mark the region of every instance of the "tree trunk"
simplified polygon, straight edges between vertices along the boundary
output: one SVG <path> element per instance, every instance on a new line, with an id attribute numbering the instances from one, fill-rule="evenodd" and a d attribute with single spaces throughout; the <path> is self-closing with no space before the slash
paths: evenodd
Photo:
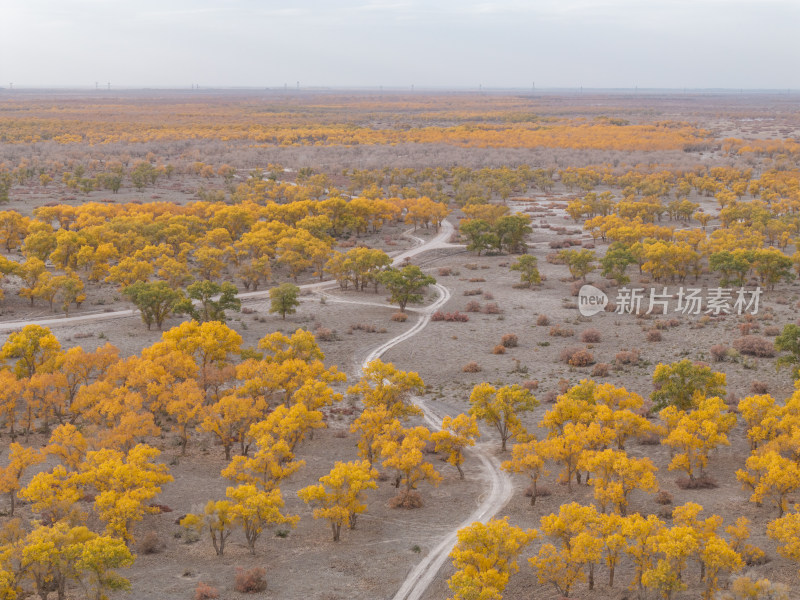
<path id="1" fill-rule="evenodd" d="M 338 542 L 340 538 L 340 533 L 341 525 L 337 523 L 331 523 L 331 525 L 333 533 L 333 540 L 334 542 Z"/>

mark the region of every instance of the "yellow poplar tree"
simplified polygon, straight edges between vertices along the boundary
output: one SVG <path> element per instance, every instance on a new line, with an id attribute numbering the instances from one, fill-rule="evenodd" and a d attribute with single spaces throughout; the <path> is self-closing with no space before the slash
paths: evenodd
<path id="1" fill-rule="evenodd" d="M 446 453 L 448 462 L 457 468 L 461 479 L 465 478 L 462 468 L 464 459 L 463 452 L 466 447 L 474 446 L 476 438 L 480 436 L 476 417 L 461 414 L 453 418 L 447 415 L 442 420 L 442 430 L 432 434 L 431 438 L 435 443 L 435 451 Z"/>
<path id="2" fill-rule="evenodd" d="M 517 559 L 522 550 L 538 536 L 535 530 L 524 530 L 508 523 L 508 516 L 501 519 L 493 519 L 486 523 L 476 522 L 469 526 L 458 531 L 458 541 L 450 554 L 457 572 L 447 582 L 454 594 L 454 600 L 488 599 L 501 598 L 510 576 L 519 570 Z"/>
<path id="3" fill-rule="evenodd" d="M 502 452 L 506 450 L 507 440 L 514 435 L 521 433 L 523 428 L 519 419 L 519 413 L 530 411 L 538 405 L 536 398 L 528 390 L 517 385 L 496 388 L 487 383 L 480 383 L 473 388 L 469 401 L 471 405 L 469 414 L 474 416 L 495 428 L 500 436 Z"/>
<path id="4" fill-rule="evenodd" d="M 359 461 L 344 463 L 338 461 L 328 474 L 320 478 L 320 483 L 306 487 L 298 491 L 298 495 L 304 502 L 315 507 L 313 513 L 314 519 L 325 519 L 330 523 L 334 542 L 339 542 L 342 525 L 348 525 L 351 529 L 355 528 L 357 515 L 367 511 L 367 506 L 364 499 L 365 491 L 377 488 L 376 478 L 378 474 L 367 461 Z"/>

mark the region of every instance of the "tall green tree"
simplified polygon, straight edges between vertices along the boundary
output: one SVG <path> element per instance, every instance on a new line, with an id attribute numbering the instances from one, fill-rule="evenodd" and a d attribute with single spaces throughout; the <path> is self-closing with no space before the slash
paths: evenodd
<path id="1" fill-rule="evenodd" d="M 379 274 L 378 279 L 390 292 L 392 302 L 397 303 L 401 311 L 404 311 L 407 304 L 421 302 L 423 298 L 421 291 L 428 286 L 436 283 L 435 278 L 425 274 L 417 265 L 408 265 L 400 269 L 389 269 Z"/>
<path id="2" fill-rule="evenodd" d="M 139 310 L 143 321 L 147 326 L 148 331 L 154 323 L 160 330 L 165 319 L 172 314 L 176 306 L 185 297 L 181 291 L 171 288 L 165 281 L 146 282 L 138 281 L 123 289 L 123 293 Z"/>
<path id="3" fill-rule="evenodd" d="M 187 298 L 177 303 L 174 308 L 175 312 L 189 314 L 191 318 L 201 323 L 213 321 L 225 322 L 226 317 L 225 310 L 231 310 L 240 311 L 242 302 L 236 297 L 238 293 L 237 287 L 227 281 L 221 284 L 206 280 L 193 283 L 188 286 L 186 292 Z"/>
<path id="4" fill-rule="evenodd" d="M 295 314 L 296 307 L 300 305 L 298 298 L 300 290 L 298 286 L 290 283 L 285 283 L 270 289 L 269 293 L 271 301 L 271 306 L 268 312 L 275 313 L 280 313 L 284 320 L 287 314 Z"/>

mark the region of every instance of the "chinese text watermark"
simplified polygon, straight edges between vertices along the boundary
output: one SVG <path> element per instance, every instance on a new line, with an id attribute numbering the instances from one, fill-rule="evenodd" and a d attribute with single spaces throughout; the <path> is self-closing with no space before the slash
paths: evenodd
<path id="1" fill-rule="evenodd" d="M 665 286 L 660 291 L 656 288 L 633 288 L 623 287 L 618 290 L 614 303 L 616 308 L 614 312 L 618 314 L 640 314 L 646 306 L 645 314 L 659 314 L 678 313 L 686 315 L 705 315 L 716 316 L 726 314 L 757 314 L 762 290 L 758 287 L 752 290 L 741 288 L 690 288 L 680 287 L 674 292 L 669 292 Z M 583 285 L 579 292 L 578 299 L 578 308 L 583 316 L 592 316 L 603 311 L 609 302 L 608 296 L 601 290 L 591 285 Z"/>

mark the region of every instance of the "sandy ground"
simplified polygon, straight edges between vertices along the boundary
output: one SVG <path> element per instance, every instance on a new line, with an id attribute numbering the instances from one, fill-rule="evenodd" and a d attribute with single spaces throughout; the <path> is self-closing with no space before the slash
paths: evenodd
<path id="1" fill-rule="evenodd" d="M 168 547 L 159 555 L 141 555 L 134 566 L 123 573 L 132 581 L 131 599 L 189 598 L 200 580 L 220 588 L 222 598 L 238 598 L 232 587 L 236 567 L 264 566 L 269 574 L 266 598 L 373 599 L 391 597 L 414 565 L 475 507 L 485 490 L 475 459 L 465 464 L 466 480 L 459 480 L 455 469 L 432 458 L 445 478 L 439 488 L 421 487 L 425 507 L 411 511 L 389 509 L 388 501 L 396 492 L 388 480 L 369 499 L 370 508 L 355 531 L 345 531 L 339 544 L 332 543 L 327 525 L 313 520 L 307 507 L 296 497 L 296 491 L 328 472 L 334 461 L 356 459 L 355 438 L 346 431 L 352 416 L 337 412 L 328 416 L 329 427 L 301 446 L 298 454 L 308 465 L 281 487 L 289 512 L 303 516 L 297 528 L 284 538 L 265 532 L 255 557 L 248 555 L 239 531 L 232 536 L 225 557 L 216 557 L 208 539 L 188 545 L 179 540 L 176 519 L 213 498 L 222 498 L 227 483 L 218 476 L 225 464 L 221 449 L 204 436 L 194 435 L 188 456 L 181 458 L 172 434 L 156 441 L 176 480 L 165 487 L 159 501 L 173 511 L 144 519 L 136 534 L 155 530 Z M 543 403 L 523 420 L 534 431 L 554 392 L 590 376 L 591 368 L 569 368 L 557 359 L 562 348 L 580 346 L 579 334 L 589 327 L 600 330 L 602 340 L 589 348 L 599 362 L 611 362 L 620 349 L 640 349 L 642 363 L 614 370 L 604 380 L 648 396 L 652 389 L 651 376 L 655 364 L 682 359 L 709 360 L 708 348 L 740 337 L 734 315 L 702 324 L 700 318 L 680 316 L 678 325 L 662 331 L 664 341 L 648 344 L 644 335 L 657 319 L 603 313 L 587 319 L 578 315 L 566 267 L 545 262 L 549 240 L 560 239 L 552 230 L 537 228 L 530 240 L 546 282 L 533 290 L 515 287 L 519 276 L 508 269 L 512 256 L 473 256 L 456 247 L 439 249 L 415 259 L 453 293 L 444 311 L 464 311 L 469 300 L 498 304 L 500 314 L 471 313 L 467 323 L 431 322 L 419 335 L 388 351 L 384 358 L 405 370 L 417 370 L 428 385 L 425 399 L 437 413 L 455 415 L 468 409 L 467 400 L 473 385 L 484 380 L 498 385 L 538 380 L 537 396 Z M 358 364 L 371 349 L 407 329 L 414 318 L 403 324 L 390 321 L 396 307 L 354 305 L 340 300 L 386 304 L 385 294 L 333 290 L 324 302 L 318 294 L 305 295 L 297 313 L 284 320 L 267 313 L 267 301 L 248 301 L 249 314 L 235 315 L 229 324 L 252 346 L 268 332 L 323 327 L 336 330 L 338 339 L 320 343 L 329 364 L 337 364 L 353 380 Z M 729 523 L 742 514 L 751 520 L 752 541 L 767 552 L 772 562 L 752 569 L 757 575 L 791 583 L 796 568 L 776 555 L 773 542 L 764 536 L 767 522 L 776 516 L 774 509 L 752 505 L 733 477 L 750 452 L 740 424 L 731 437 L 731 446 L 715 451 L 708 469 L 721 486 L 713 491 L 682 491 L 674 484 L 678 474 L 667 471 L 668 451 L 659 446 L 630 445 L 631 455 L 651 457 L 659 468 L 660 486 L 674 495 L 675 505 L 694 500 Z M 137 316 L 108 322 L 87 323 L 54 329 L 65 346 L 80 344 L 89 349 L 110 341 L 128 355 L 160 339 L 159 331 L 146 331 Z M 775 370 L 774 359 L 747 359 L 713 365 L 728 375 L 728 392 L 737 399 L 748 395 L 753 380 L 763 381 L 777 398 L 785 398 L 792 390 L 789 372 Z M 553 493 L 532 508 L 521 492 L 528 482 L 514 478 L 517 491 L 500 515 L 508 514 L 517 526 L 536 527 L 541 516 L 554 512 L 563 501 L 591 502 L 591 489 L 558 486 L 554 470 L 544 483 Z M 795 322 L 799 284 L 781 284 L 775 292 L 766 293 L 758 322 L 761 328 Z M 558 598 L 554 590 L 537 584 L 534 573 L 522 559 L 520 572 L 511 579 L 505 598 Z M 576 598 L 625 599 L 630 570 L 626 562 L 618 571 L 618 588 L 609 591 L 602 566 L 599 570 L 597 589 L 590 594 L 582 583 L 573 591 Z M 432 600 L 447 598 L 446 580 L 453 572 L 448 563 L 436 578 L 426 597 Z M 578 229 L 553 208 L 537 213 L 537 221 Z M 491 352 L 504 333 L 517 333 L 520 345 L 499 356 Z M 660 508 L 649 495 L 636 493 L 630 511 L 658 512 Z M 688 579 L 694 587 L 676 598 L 698 598 L 697 567 L 689 566 Z M 549 327 L 558 324 L 575 330 L 572 338 L 551 337 Z M 462 367 L 473 360 L 483 368 L 480 373 L 463 373 Z M 13 317 L 41 315 L 15 304 Z M 350 329 L 355 324 L 373 325 L 379 333 Z M 498 444 L 491 431 L 483 428 L 484 443 Z M 550 317 L 550 326 L 536 326 L 539 314 Z M 451 275 L 439 275 L 439 268 L 450 268 Z M 481 293 L 467 296 L 463 292 L 481 289 Z M 595 273 L 589 280 L 604 283 Z M 766 321 L 767 307 L 775 316 Z"/>

